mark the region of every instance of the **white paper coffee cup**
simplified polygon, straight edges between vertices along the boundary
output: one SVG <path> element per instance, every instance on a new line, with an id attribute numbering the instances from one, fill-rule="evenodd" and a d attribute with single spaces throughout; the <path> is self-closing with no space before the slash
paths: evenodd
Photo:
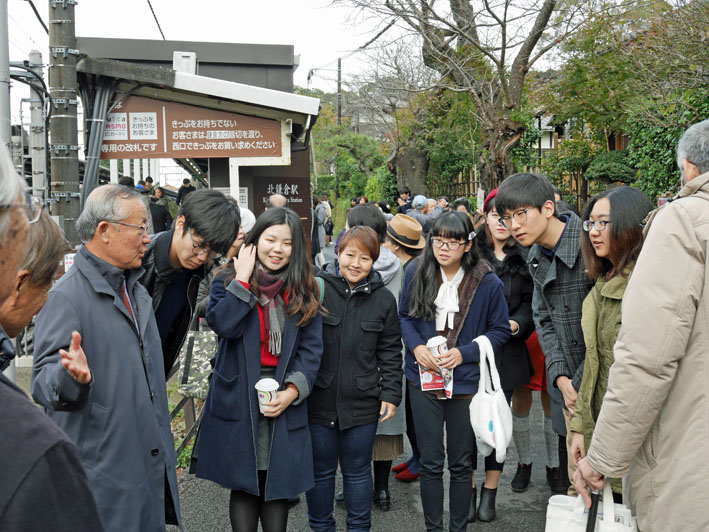
<path id="1" fill-rule="evenodd" d="M 271 378 L 265 378 L 259 380 L 255 385 L 259 403 L 259 409 L 261 413 L 264 413 L 265 404 L 276 398 L 276 395 L 279 385 L 277 381 Z"/>
<path id="2" fill-rule="evenodd" d="M 447 345 L 447 339 L 441 335 L 430 338 L 427 343 L 426 346 L 430 351 L 433 356 L 437 358 L 439 357 L 448 350 Z"/>

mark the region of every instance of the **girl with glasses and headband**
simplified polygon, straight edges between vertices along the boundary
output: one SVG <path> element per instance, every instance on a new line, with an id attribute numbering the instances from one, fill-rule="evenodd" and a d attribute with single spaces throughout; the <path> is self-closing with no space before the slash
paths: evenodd
<path id="1" fill-rule="evenodd" d="M 443 469 L 446 457 L 450 474 L 450 532 L 466 531 L 472 493 L 472 459 L 474 439 L 469 412 L 470 401 L 477 391 L 480 373 L 478 344 L 472 340 L 481 335 L 486 335 L 497 352 L 510 337 L 510 324 L 502 283 L 473 245 L 474 232 L 471 221 L 464 213 L 450 212 L 435 219 L 422 257 L 411 262 L 407 267 L 400 301 L 399 316 L 406 353 L 405 374 L 410 395 L 416 434 L 420 452 L 421 480 L 421 496 L 427 531 L 443 531 Z M 428 388 L 428 374 L 419 370 L 439 371 L 439 367 L 452 372 L 452 390 L 423 391 L 422 382 Z M 444 336 L 447 350 L 439 348 L 435 357 L 426 344 L 436 336 Z M 447 449 L 443 440 L 447 432 Z"/>
<path id="2" fill-rule="evenodd" d="M 590 443 L 607 388 L 609 371 L 614 361 L 613 349 L 621 324 L 621 305 L 627 283 L 643 244 L 643 221 L 653 207 L 651 202 L 642 191 L 627 186 L 623 186 L 605 191 L 593 197 L 582 211 L 583 231 L 581 237 L 581 246 L 588 277 L 596 281 L 591 291 L 583 302 L 582 325 L 586 349 L 584 372 L 570 425 L 571 437 L 570 458 L 576 466 Z M 613 479 L 611 484 L 615 497 L 619 503 L 622 491 L 620 479 Z"/>

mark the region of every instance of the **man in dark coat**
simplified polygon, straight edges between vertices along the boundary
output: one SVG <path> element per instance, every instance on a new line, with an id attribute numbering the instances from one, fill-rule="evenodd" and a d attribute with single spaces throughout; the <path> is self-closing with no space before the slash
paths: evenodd
<path id="1" fill-rule="evenodd" d="M 74 265 L 50 291 L 46 305 L 38 316 L 34 335 L 35 351 L 31 382 L 32 396 L 76 444 L 105 528 L 111 531 L 165 531 L 165 523 L 180 525 L 175 449 L 170 424 L 159 334 L 148 293 L 138 281 L 142 274 L 141 259 L 150 240 L 145 227 L 148 215 L 138 191 L 117 185 L 104 185 L 91 193 L 76 224 L 77 232 L 85 243 L 76 255 Z"/>
<path id="2" fill-rule="evenodd" d="M 225 255 L 238 235 L 240 220 L 238 206 L 234 200 L 215 190 L 204 189 L 192 193 L 180 206 L 174 228 L 154 236 L 146 250 L 142 263 L 145 272 L 140 281 L 150 294 L 162 345 L 164 373 L 168 376 L 176 360 L 189 328 L 196 302 L 200 283 L 207 273 L 209 264 L 221 254 Z"/>
<path id="3" fill-rule="evenodd" d="M 103 530 L 96 506 L 75 447 L 61 429 L 32 403 L 21 390 L 0 373 L 0 419 L 3 423 L 0 443 L 0 530 L 21 530 L 27 532 L 90 530 L 95 531 Z M 3 147 L 0 154 L 0 307 L 16 288 L 16 274 L 26 254 L 29 221 L 35 217 L 34 211 L 26 201 L 23 183 L 15 172 L 9 155 Z M 12 345 L 4 330 L 0 326 L 0 357 L 13 358 Z"/>
<path id="4" fill-rule="evenodd" d="M 190 178 L 183 179 L 183 184 L 178 191 L 176 201 L 177 205 L 180 206 L 184 200 L 188 195 L 197 190 L 191 183 Z"/>

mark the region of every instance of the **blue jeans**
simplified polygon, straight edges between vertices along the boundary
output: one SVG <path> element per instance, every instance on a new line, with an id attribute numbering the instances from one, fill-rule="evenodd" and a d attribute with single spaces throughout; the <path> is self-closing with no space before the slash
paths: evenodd
<path id="1" fill-rule="evenodd" d="M 310 526 L 316 532 L 336 532 L 336 522 L 333 515 L 335 476 L 339 460 L 343 478 L 344 492 L 347 509 L 347 528 L 349 532 L 368 532 L 371 527 L 371 508 L 373 489 L 371 466 L 372 451 L 376 431 L 377 423 L 373 422 L 344 430 L 334 427 L 310 423 L 313 450 L 315 486 L 306 493 Z"/>

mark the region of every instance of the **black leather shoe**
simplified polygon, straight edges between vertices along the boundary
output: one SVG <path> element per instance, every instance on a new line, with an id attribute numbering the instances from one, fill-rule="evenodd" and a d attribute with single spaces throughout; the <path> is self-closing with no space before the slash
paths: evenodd
<path id="1" fill-rule="evenodd" d="M 468 518 L 468 523 L 476 521 L 477 515 L 477 491 L 476 487 L 472 487 L 472 492 L 471 503 Z"/>
<path id="2" fill-rule="evenodd" d="M 532 464 L 523 464 L 519 463 L 516 473 L 511 483 L 511 487 L 512 491 L 518 493 L 526 491 L 528 488 L 530 481 L 532 466 Z"/>
<path id="3" fill-rule="evenodd" d="M 497 489 L 488 489 L 483 485 L 481 488 L 480 504 L 477 513 L 477 520 L 484 522 L 488 522 L 493 521 L 496 517 L 495 502 Z"/>
<path id="4" fill-rule="evenodd" d="M 385 512 L 390 510 L 390 495 L 389 491 L 385 489 L 378 492 L 373 492 L 373 501 L 376 506 L 381 510 Z"/>
<path id="5" fill-rule="evenodd" d="M 547 483 L 551 489 L 552 493 L 557 494 L 567 494 L 568 488 L 570 484 L 566 475 L 562 473 L 559 467 L 551 468 L 547 467 Z"/>
<path id="6" fill-rule="evenodd" d="M 345 498 L 344 493 L 345 492 L 341 491 L 336 493 L 335 498 L 335 503 L 339 505 L 344 505 L 345 503 Z"/>

